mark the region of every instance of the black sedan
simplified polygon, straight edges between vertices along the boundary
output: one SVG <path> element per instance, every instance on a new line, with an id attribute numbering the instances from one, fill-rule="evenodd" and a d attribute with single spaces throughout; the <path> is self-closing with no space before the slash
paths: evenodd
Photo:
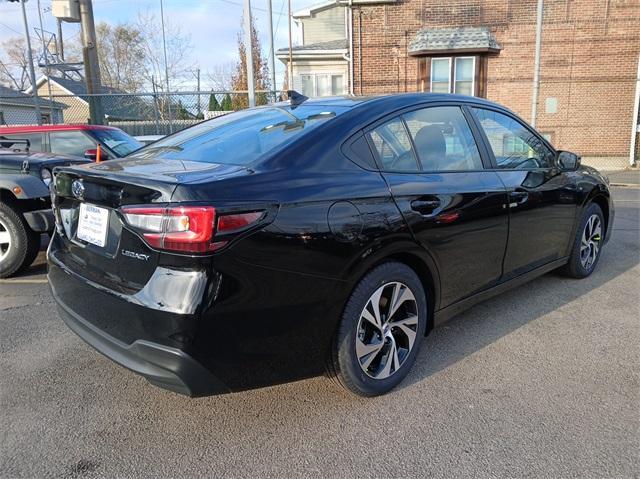
<path id="1" fill-rule="evenodd" d="M 157 385 L 195 397 L 285 382 L 328 372 L 354 393 L 370 396 L 388 392 L 407 375 L 426 333 L 470 305 L 557 268 L 576 279 L 591 275 L 610 234 L 614 213 L 607 180 L 570 152 L 556 151 L 544 138 L 509 110 L 481 99 L 439 94 L 407 94 L 367 98 L 295 99 L 289 102 L 243 111 L 204 122 L 159 141 L 123 160 L 59 169 L 55 175 L 54 204 L 56 231 L 48 252 L 50 285 L 65 323 L 94 348 Z"/>

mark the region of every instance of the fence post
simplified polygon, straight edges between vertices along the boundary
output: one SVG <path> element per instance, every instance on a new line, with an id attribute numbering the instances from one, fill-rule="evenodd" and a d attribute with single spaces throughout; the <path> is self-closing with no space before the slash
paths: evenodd
<path id="1" fill-rule="evenodd" d="M 154 119 L 156 126 L 156 134 L 164 134 L 164 132 L 160 132 L 159 112 L 159 108 L 157 96 L 154 92 L 153 97 L 154 107 Z"/>

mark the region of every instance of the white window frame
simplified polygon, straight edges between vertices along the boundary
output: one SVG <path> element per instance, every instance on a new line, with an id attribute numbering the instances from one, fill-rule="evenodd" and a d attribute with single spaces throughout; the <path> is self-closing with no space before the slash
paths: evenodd
<path id="1" fill-rule="evenodd" d="M 332 78 L 335 76 L 341 76 L 343 80 L 343 89 L 342 93 L 335 93 L 334 94 L 332 90 L 330 96 L 339 95 L 345 95 L 345 74 L 342 72 L 330 72 L 324 73 L 299 73 L 300 88 L 302 91 L 302 76 L 310 76 L 312 80 L 313 88 L 313 97 L 318 97 L 318 76 L 324 76 L 329 78 L 329 87 L 332 88 Z"/>
<path id="2" fill-rule="evenodd" d="M 448 80 L 449 78 L 448 87 L 448 93 L 455 93 L 457 66 L 457 59 L 472 59 L 473 62 L 472 71 L 473 72 L 471 81 L 472 83 L 472 96 L 476 96 L 476 66 L 477 56 L 470 55 L 470 56 L 435 57 L 431 57 L 431 61 L 429 79 L 430 83 L 428 91 L 433 92 L 433 64 L 434 60 L 448 60 Z"/>
<path id="3" fill-rule="evenodd" d="M 452 85 L 451 70 L 452 64 L 451 66 L 452 57 L 431 57 L 430 74 L 430 92 L 433 92 L 433 64 L 434 60 L 439 60 L 448 59 L 448 78 L 449 82 L 448 87 L 448 91 L 450 94 Z"/>
<path id="4" fill-rule="evenodd" d="M 473 62 L 472 67 L 472 77 L 471 81 L 472 85 L 471 92 L 471 96 L 476 96 L 475 92 L 476 82 L 475 74 L 476 70 L 476 56 L 461 56 L 459 57 L 455 57 L 453 68 L 453 73 L 452 84 L 450 88 L 450 93 L 455 93 L 456 78 L 457 62 L 458 59 L 472 59 Z"/>

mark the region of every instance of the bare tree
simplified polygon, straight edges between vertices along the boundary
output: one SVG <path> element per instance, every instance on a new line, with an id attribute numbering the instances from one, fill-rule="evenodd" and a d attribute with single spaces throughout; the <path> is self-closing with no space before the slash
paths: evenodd
<path id="1" fill-rule="evenodd" d="M 164 62 L 162 36 L 162 25 L 154 13 L 149 11 L 138 13 L 137 27 L 141 34 L 141 46 L 144 50 L 144 61 L 142 74 L 146 84 L 151 85 L 157 91 L 165 91 L 167 82 Z M 188 77 L 192 77 L 191 72 L 195 67 L 195 63 L 189 59 L 193 48 L 190 35 L 182 33 L 181 28 L 170 21 L 165 21 L 165 31 L 167 54 L 167 67 L 170 87 L 172 90 L 183 85 Z"/>
<path id="2" fill-rule="evenodd" d="M 129 92 L 139 92 L 144 83 L 144 68 L 146 52 L 143 46 L 143 39 L 141 30 L 135 25 L 125 23 L 112 26 L 105 22 L 100 22 L 96 27 L 98 54 L 101 71 L 101 78 L 103 85 Z"/>
<path id="3" fill-rule="evenodd" d="M 210 71 L 206 72 L 206 78 L 212 89 L 218 91 L 228 91 L 232 89 L 234 75 L 236 71 L 236 65 L 234 61 L 229 61 L 217 65 Z"/>
<path id="4" fill-rule="evenodd" d="M 30 86 L 28 51 L 24 38 L 18 37 L 12 37 L 0 44 L 1 51 L 0 55 L 0 83 L 15 89 L 22 91 Z M 31 52 L 35 55 L 35 50 Z"/>

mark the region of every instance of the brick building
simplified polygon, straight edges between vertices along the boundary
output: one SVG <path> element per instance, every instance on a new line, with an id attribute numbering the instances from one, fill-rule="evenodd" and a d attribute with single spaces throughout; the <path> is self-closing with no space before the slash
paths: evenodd
<path id="1" fill-rule="evenodd" d="M 531 122 L 535 52 L 537 0 L 377 0 L 353 0 L 336 4 L 336 8 L 350 8 L 346 35 L 351 53 L 349 90 L 356 94 L 415 91 L 453 91 L 482 96 L 507 106 Z M 559 148 L 574 151 L 601 167 L 629 165 L 633 134 L 637 139 L 637 79 L 640 54 L 640 0 L 544 0 L 542 29 L 539 95 L 537 105 L 536 126 Z"/>
<path id="2" fill-rule="evenodd" d="M 449 80 L 451 91 L 455 88 L 456 62 L 462 90 L 467 89 L 465 73 L 472 67 L 473 93 L 506 105 L 526 119 L 531 120 L 536 28 L 536 0 L 452 0 L 445 2 L 430 0 L 407 0 L 394 3 L 374 5 L 359 4 L 353 11 L 354 93 L 361 94 L 377 92 L 424 91 L 446 87 L 445 81 Z M 540 81 L 536 125 L 557 147 L 578 152 L 585 157 L 599 157 L 601 166 L 628 164 L 633 126 L 637 128 L 638 118 L 633 119 L 636 96 L 638 64 L 640 56 L 640 0 L 544 0 L 541 45 Z M 485 27 L 492 37 L 466 47 L 464 41 L 458 42 L 454 28 Z M 449 63 L 453 64 L 447 73 L 443 72 Z M 426 36 L 437 37 L 429 43 Z"/>

